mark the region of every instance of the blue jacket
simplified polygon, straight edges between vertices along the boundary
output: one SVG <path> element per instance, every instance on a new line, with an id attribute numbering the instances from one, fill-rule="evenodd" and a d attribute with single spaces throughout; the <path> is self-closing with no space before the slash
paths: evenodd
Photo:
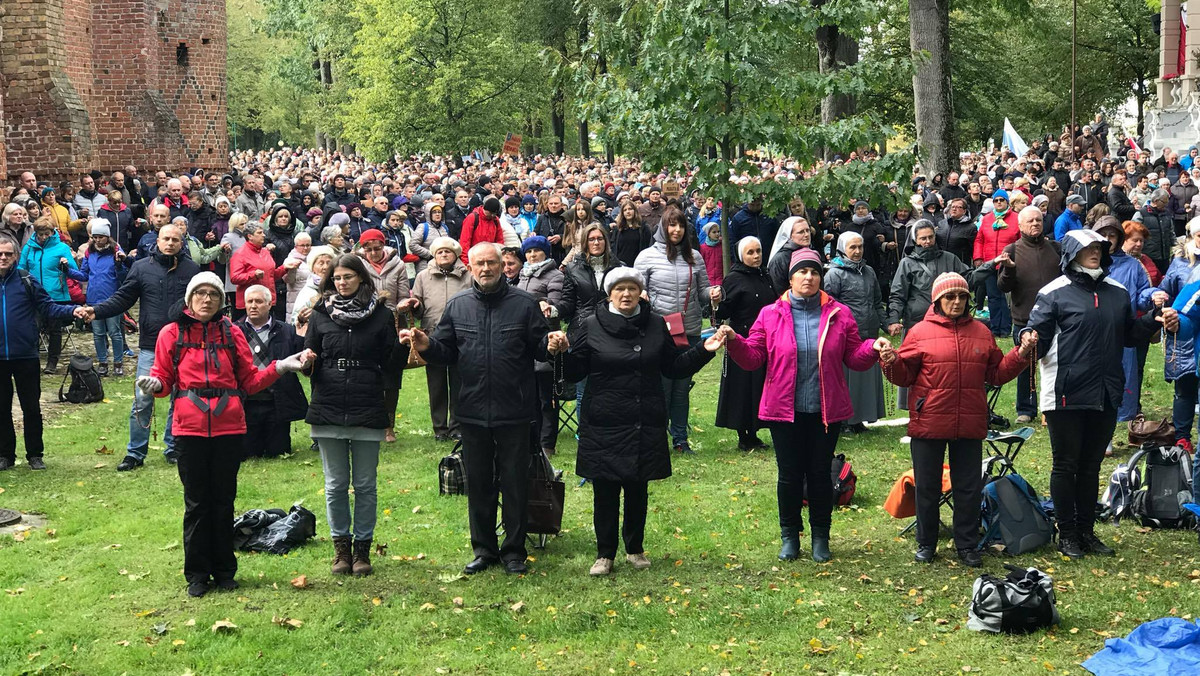
<path id="1" fill-rule="evenodd" d="M 88 255 L 82 260 L 80 271 L 83 277 L 88 283 L 86 293 L 86 300 L 88 304 L 95 304 L 108 299 L 117 289 L 123 281 L 128 270 L 128 261 L 124 259 L 118 263 L 115 256 L 118 249 L 115 245 L 102 252 L 89 250 Z"/>
<path id="2" fill-rule="evenodd" d="M 1107 273 L 1110 278 L 1120 283 L 1128 293 L 1132 309 L 1137 313 L 1149 310 L 1151 306 L 1148 293 L 1144 301 L 1142 299 L 1143 294 L 1150 288 L 1149 277 L 1145 268 L 1140 261 L 1128 255 L 1123 250 L 1119 249 L 1116 253 L 1111 254 L 1112 261 Z"/>
<path id="3" fill-rule="evenodd" d="M 185 247 L 178 256 L 168 257 L 157 251 L 149 256 L 135 260 L 122 284 L 109 298 L 93 308 L 97 319 L 103 319 L 119 315 L 130 309 L 135 303 L 139 303 L 139 336 L 138 347 L 142 350 L 154 350 L 159 331 L 178 317 L 171 312 L 176 303 L 181 307 L 188 282 L 200 271 L 198 265 L 190 259 L 182 256 Z"/>
<path id="4" fill-rule="evenodd" d="M 759 239 L 765 250 L 769 248 L 775 237 L 780 224 L 777 220 L 769 216 L 763 211 L 757 214 L 751 213 L 744 205 L 730 220 L 728 227 L 728 239 L 730 247 L 736 247 L 737 242 L 742 238 L 748 236 L 754 236 Z"/>
<path id="5" fill-rule="evenodd" d="M 706 216 L 702 217 L 697 217 L 695 223 L 695 228 L 698 239 L 702 242 L 704 241 L 704 228 L 710 223 L 715 222 L 719 223 L 721 219 L 722 211 L 719 206 Z M 743 233 L 743 236 L 754 233 Z M 732 230 L 732 224 L 730 224 L 729 229 Z"/>
<path id="6" fill-rule="evenodd" d="M 1164 379 L 1170 382 L 1176 380 L 1181 376 L 1196 372 L 1197 368 L 1194 349 L 1194 342 L 1191 336 L 1181 330 L 1175 337 L 1167 340 L 1164 346 Z M 1182 289 L 1190 283 L 1193 273 L 1200 264 L 1200 259 L 1195 263 L 1189 263 L 1187 258 L 1176 257 L 1172 261 L 1158 287 L 1152 287 L 1143 291 L 1139 298 L 1140 304 L 1145 305 L 1152 303 L 1151 296 L 1156 291 L 1164 291 L 1169 295 L 1172 302 L 1182 297 Z"/>
<path id="7" fill-rule="evenodd" d="M 7 275 L 0 276 L 0 360 L 39 359 L 39 335 L 36 318 L 39 313 L 45 318 L 55 320 L 70 320 L 76 306 L 56 304 L 31 274 L 26 285 L 21 278 L 23 272 L 14 266 Z"/>
<path id="8" fill-rule="evenodd" d="M 1068 231 L 1083 229 L 1084 225 L 1079 216 L 1069 209 L 1067 209 L 1055 220 L 1054 231 L 1054 240 L 1061 241 Z"/>
<path id="9" fill-rule="evenodd" d="M 36 236 L 30 238 L 22 249 L 18 267 L 29 272 L 47 292 L 52 300 L 59 302 L 71 301 L 67 286 L 67 276 L 59 265 L 60 259 L 65 258 L 68 262 L 68 269 L 78 273 L 78 268 L 74 260 L 73 254 L 69 246 L 61 241 L 57 232 L 53 232 L 44 244 L 38 244 Z M 73 278 L 80 279 L 79 274 L 71 274 Z"/>

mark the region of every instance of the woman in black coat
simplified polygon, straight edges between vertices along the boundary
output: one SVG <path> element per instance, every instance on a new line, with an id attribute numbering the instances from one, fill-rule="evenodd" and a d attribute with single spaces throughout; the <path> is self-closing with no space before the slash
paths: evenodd
<path id="1" fill-rule="evenodd" d="M 336 259 L 320 286 L 321 299 L 314 306 L 304 344 L 317 355 L 311 369 L 311 400 L 305 420 L 310 424 L 322 458 L 328 519 L 335 548 L 333 574 L 370 575 L 370 550 L 376 518 L 376 475 L 380 445 L 391 422 L 384 403 L 385 374 L 401 367 L 400 361 L 408 352 L 400 349 L 393 315 L 379 296 L 360 256 L 345 253 Z M 354 489 L 353 537 L 351 545 L 351 518 L 348 489 L 352 481 Z"/>
<path id="2" fill-rule="evenodd" d="M 645 283 L 634 268 L 620 267 L 610 271 L 603 281 L 610 300 L 583 323 L 564 358 L 564 374 L 573 381 L 586 376 L 590 381 L 584 397 L 575 473 L 592 481 L 594 490 L 594 523 L 597 536 L 598 557 L 589 574 L 602 576 L 611 573 L 616 552 L 621 490 L 625 491 L 625 519 L 622 532 L 628 562 L 637 570 L 651 566 L 642 546 L 648 502 L 648 481 L 670 477 L 671 467 L 667 433 L 667 408 L 662 386 L 662 378 L 688 378 L 701 369 L 724 342 L 716 336 L 686 351 L 676 347 L 663 319 L 651 311 L 648 303 L 640 299 Z"/>
<path id="3" fill-rule="evenodd" d="M 717 320 L 728 320 L 728 324 L 741 335 L 747 335 L 762 308 L 772 303 L 776 297 L 768 275 L 761 265 L 763 254 L 761 243 L 755 236 L 741 238 L 738 243 L 738 261 L 734 262 L 722 285 L 724 298 L 714 311 Z M 767 447 L 757 436 L 757 431 L 761 426 L 757 414 L 765 380 L 765 365 L 753 371 L 744 370 L 726 356 L 723 365 L 715 424 L 723 428 L 737 430 L 739 451 L 747 451 Z"/>

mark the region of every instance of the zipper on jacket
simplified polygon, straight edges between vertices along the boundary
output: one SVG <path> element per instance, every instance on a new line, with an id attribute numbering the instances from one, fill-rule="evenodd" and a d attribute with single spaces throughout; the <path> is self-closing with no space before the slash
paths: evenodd
<path id="1" fill-rule="evenodd" d="M 956 352 L 956 360 L 961 368 L 955 369 L 958 380 L 957 392 L 963 392 L 962 371 L 963 357 L 961 349 L 962 346 L 959 334 L 959 327 L 957 322 L 952 322 Z M 961 429 L 961 401 L 959 405 L 955 407 L 956 411 L 955 438 L 959 438 Z M 985 392 L 986 390 L 986 381 L 985 383 Z"/>
<path id="2" fill-rule="evenodd" d="M 10 347 L 7 329 L 8 325 L 7 308 L 7 278 L 0 286 L 0 316 L 2 316 L 4 327 L 4 341 L 5 359 L 10 359 Z M 21 271 L 17 270 L 16 273 L 19 277 Z"/>
<path id="3" fill-rule="evenodd" d="M 346 387 L 347 383 L 343 383 L 343 404 L 342 408 L 343 414 L 343 426 L 348 426 L 349 422 L 348 416 L 349 396 L 348 387 Z M 353 358 L 352 341 L 352 326 L 347 326 L 347 336 L 346 355 L 345 359 L 349 360 Z M 349 373 L 348 369 L 345 373 Z M 351 379 L 347 376 L 347 380 Z"/>

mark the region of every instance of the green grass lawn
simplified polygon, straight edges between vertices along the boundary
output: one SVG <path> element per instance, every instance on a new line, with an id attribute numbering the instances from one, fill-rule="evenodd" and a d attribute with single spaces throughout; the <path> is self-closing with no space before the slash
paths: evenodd
<path id="1" fill-rule="evenodd" d="M 187 598 L 181 571 L 181 489 L 175 470 L 155 451 L 142 470 L 120 474 L 113 471 L 125 448 L 133 379 L 107 380 L 107 403 L 51 409 L 46 432 L 48 472 L 32 473 L 23 465 L 0 475 L 0 505 L 45 515 L 49 522 L 18 539 L 0 535 L 0 672 L 102 674 L 420 674 L 631 673 L 1006 674 L 1083 673 L 1078 663 L 1146 619 L 1197 612 L 1197 541 L 1194 532 L 1148 532 L 1129 524 L 1097 530 L 1118 549 L 1118 558 L 1066 562 L 1047 550 L 1015 560 L 1050 572 L 1056 580 L 1062 623 L 1058 629 L 1022 637 L 981 635 L 964 628 L 974 572 L 958 565 L 952 554 L 927 567 L 910 562 L 915 543 L 880 506 L 895 478 L 910 465 L 901 427 L 879 429 L 838 443 L 860 476 L 854 505 L 834 513 L 831 564 L 808 560 L 779 562 L 774 460 L 770 453 L 740 454 L 733 433 L 712 427 L 720 362 L 711 363 L 699 377 L 692 400 L 695 456 L 674 458 L 674 477 L 652 484 L 646 542 L 653 568 L 635 573 L 619 554 L 615 575 L 595 580 L 586 575 L 595 555 L 590 490 L 572 474 L 575 442 L 565 435 L 553 463 L 567 472 L 565 532 L 531 554 L 530 573 L 517 579 L 495 569 L 469 579 L 458 574 L 470 557 L 464 498 L 438 496 L 437 463 L 450 447 L 433 441 L 429 428 L 423 373 L 406 373 L 395 444 L 386 445 L 381 463 L 377 541 L 388 545 L 371 578 L 332 578 L 320 465 L 301 424 L 293 427 L 294 454 L 280 460 L 247 462 L 241 469 L 237 511 L 303 502 L 318 515 L 318 538 L 288 556 L 239 554 L 241 590 Z M 1050 458 L 1046 432 L 1040 429 L 1017 464 L 1038 491 L 1047 492 Z M 1161 381 L 1161 351 L 1153 349 L 1148 367 L 1147 414 L 1169 414 L 1170 388 Z M 986 556 L 985 569 L 1000 574 L 1005 557 Z M 214 633 L 214 622 L 229 619 L 238 628 Z M 302 621 L 298 629 L 280 627 L 283 618 Z M 307 587 L 296 589 L 289 581 L 307 575 Z M 1010 384 L 1003 410 L 1012 418 Z M 160 436 L 166 407 L 160 407 L 157 426 Z"/>

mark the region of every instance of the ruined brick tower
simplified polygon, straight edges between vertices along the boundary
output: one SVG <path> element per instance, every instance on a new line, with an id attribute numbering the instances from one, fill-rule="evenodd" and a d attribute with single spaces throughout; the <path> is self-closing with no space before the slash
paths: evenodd
<path id="1" fill-rule="evenodd" d="M 161 169 L 176 171 L 189 168 L 224 169 L 227 165 L 226 104 L 226 14 L 223 0 L 0 0 L 0 181 L 13 180 L 20 171 L 33 170 L 40 179 L 75 178 L 93 168 L 106 172 L 134 163 L 143 175 Z"/>

